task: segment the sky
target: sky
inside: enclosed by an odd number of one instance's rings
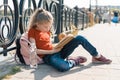
[[[90,2],[90,0],[64,0],[64,3],[70,7],[72,8],[73,7],[76,5],[79,7],[87,7],[88,9]],[[120,7],[120,0],[97,0],[98,2],[97,1],[98,5],[119,5]],[[96,0],[91,0],[91,4],[94,5],[96,5]]]
[[[76,6],[76,5],[80,8],[84,7],[89,8],[90,2],[91,1],[92,6],[93,5],[96,5],[96,0],[68,0],[64,0],[64,4],[67,5],[72,8]],[[120,0],[97,0],[98,1],[98,5],[119,5],[120,7]],[[10,5],[11,4],[13,3],[9,0],[8,0]],[[0,4],[0,5],[3,4],[3,0],[2,1]],[[38,2],[40,0],[35,0]],[[20,0],[17,1],[20,2]],[[27,1],[29,0],[25,0]],[[26,2],[26,4],[27,4],[27,3]]]

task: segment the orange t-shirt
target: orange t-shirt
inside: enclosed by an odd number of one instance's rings
[[[50,39],[50,32],[42,32],[33,28],[31,28],[28,32],[28,39],[30,39],[30,37],[34,38],[35,40],[37,49],[49,50],[53,49],[52,43]],[[38,56],[42,57],[45,55],[41,54]]]

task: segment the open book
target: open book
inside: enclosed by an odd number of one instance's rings
[[[71,41],[74,37],[73,35],[69,35],[65,36],[62,40],[61,39],[59,43],[58,41],[58,44],[54,47],[57,48],[62,47]]]

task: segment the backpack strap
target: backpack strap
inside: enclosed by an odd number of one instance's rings
[[[22,64],[26,64],[21,53],[20,48],[21,48],[20,41],[21,36],[17,38],[16,41],[16,53],[14,57],[16,62],[19,64],[20,64],[17,59],[17,56],[19,60]]]

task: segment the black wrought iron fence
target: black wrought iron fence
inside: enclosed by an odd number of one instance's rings
[[[26,31],[28,22],[31,15],[34,11],[35,9],[40,8],[40,7],[45,9],[51,12],[54,18],[54,22],[53,26],[51,30],[53,35],[52,36],[54,42],[58,42],[58,40],[57,36],[62,32],[69,32],[73,29],[69,26],[71,26],[71,24],[75,26],[80,30],[84,29],[86,24],[89,22],[85,21],[89,19],[88,18],[86,14],[81,12],[76,8],[72,9],[67,6],[66,7],[63,3],[63,0],[1,0],[0,7],[0,48],[2,48],[2,50],[0,50],[0,54],[4,54],[2,55],[7,56],[7,52],[13,50],[17,48],[15,46],[11,47],[10,46],[15,43],[14,42],[17,36],[20,35]]]

